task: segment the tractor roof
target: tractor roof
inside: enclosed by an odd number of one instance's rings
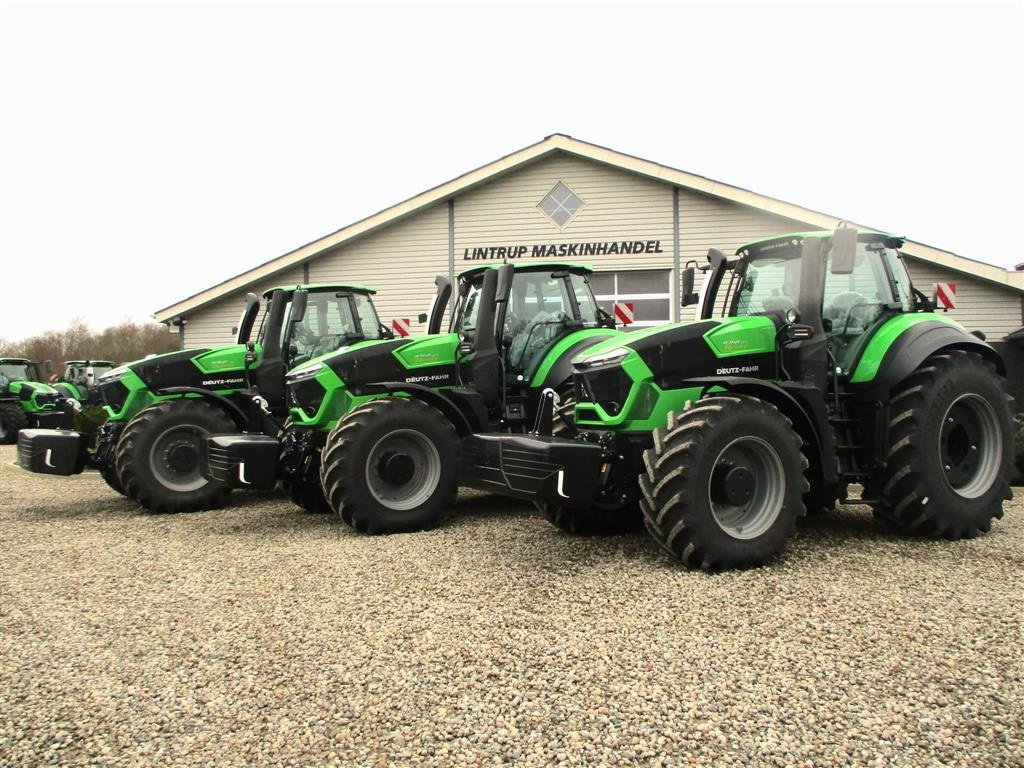
[[[95,365],[107,365],[112,366],[116,365],[113,361],[105,360],[84,360],[80,359],[78,360],[69,360],[65,361],[65,365],[84,365],[88,364]]]
[[[834,232],[830,230],[819,230],[817,231],[803,232],[784,234],[749,242],[737,248],[736,253],[738,254],[745,250],[761,247],[765,245],[787,240],[793,240],[793,246],[806,239],[815,238],[830,238]],[[858,231],[858,240],[862,241],[883,239],[897,242],[893,247],[901,247],[905,239],[888,233],[873,231]]]
[[[28,365],[32,364],[32,361],[22,358],[5,357],[0,359],[0,364],[21,364]]]
[[[268,298],[271,293],[278,290],[285,291],[294,291],[300,288],[306,289],[310,292],[341,291],[347,291],[357,293],[370,294],[374,294],[378,291],[375,287],[357,284],[341,284],[327,283],[325,284],[310,284],[277,286],[267,290],[262,294],[264,298]]]
[[[510,263],[516,272],[549,271],[564,270],[580,274],[589,274],[593,272],[592,266],[584,264],[571,262],[548,261],[531,261],[523,263]],[[476,266],[465,270],[459,273],[459,278],[471,278],[489,269],[496,269],[504,265],[500,263]]]

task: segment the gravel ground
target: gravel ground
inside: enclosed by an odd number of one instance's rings
[[[331,516],[305,514],[275,496],[239,496],[224,510],[173,516],[144,515],[93,475],[67,479],[30,475],[13,466],[13,449],[0,449],[2,576],[0,615],[0,765],[603,765],[900,765],[1018,766],[1024,764],[1024,613],[1024,488],[988,536],[956,543],[897,539],[856,506],[806,523],[783,559],[765,569],[712,576],[685,571],[665,558],[643,534],[600,540],[576,539],[560,533],[525,507],[496,497],[464,493],[455,516],[439,531],[381,538],[360,536]]]

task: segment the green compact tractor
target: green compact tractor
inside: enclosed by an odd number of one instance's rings
[[[97,386],[98,380],[116,367],[115,362],[100,360],[73,360],[65,362],[65,371],[60,380],[54,383],[53,387],[69,398],[73,398],[83,404],[92,405],[101,405],[103,401]]]
[[[37,364],[23,358],[0,358],[0,444],[11,444],[16,442],[19,430],[30,427],[58,427],[66,423],[66,412],[59,407],[63,394],[42,381],[43,377]],[[47,360],[47,372],[50,364]]]
[[[373,288],[347,285],[315,285],[276,288],[263,293],[266,306],[257,331],[253,334],[261,302],[250,293],[237,330],[236,344],[223,347],[192,349],[145,358],[114,369],[100,377],[97,385],[109,419],[100,428],[93,449],[87,436],[68,430],[25,430],[19,440],[19,463],[30,471],[62,475],[76,474],[88,465],[96,467],[111,487],[153,511],[172,512],[209,508],[220,503],[228,489],[205,479],[199,472],[199,444],[203,435],[237,429],[276,435],[286,418],[285,372],[296,365],[341,347],[355,347],[392,335],[379,322],[372,300]]]
[[[588,282],[589,267],[573,264],[534,262],[472,268],[461,274],[449,332],[441,333],[442,319],[451,294],[449,280],[440,276],[426,336],[388,341],[344,350],[293,369],[287,378],[293,409],[279,452],[277,442],[261,435],[235,434],[209,437],[205,472],[214,480],[236,487],[248,486],[257,477],[268,486],[281,476],[297,504],[308,509],[325,509],[334,509],[348,523],[368,533],[428,529],[440,522],[457,490],[459,438],[481,431],[524,435],[537,428],[543,400],[561,398],[564,409],[572,400],[572,358],[591,346],[622,335],[609,315],[598,308]]]

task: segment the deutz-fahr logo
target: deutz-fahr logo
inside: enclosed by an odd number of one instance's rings
[[[205,387],[218,386],[226,387],[244,383],[244,377],[238,377],[236,378],[208,379],[201,381],[201,385]]]
[[[723,368],[718,368],[715,375],[729,375],[743,373],[757,373],[760,369],[760,365],[746,365],[748,366],[743,366]]]

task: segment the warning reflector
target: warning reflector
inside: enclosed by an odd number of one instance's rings
[[[628,325],[634,323],[634,304],[630,302],[615,302],[613,306],[613,312],[616,319],[624,325]]]
[[[934,286],[934,295],[936,306],[945,310],[954,309],[956,306],[956,294],[957,286],[955,282],[937,282]]]
[[[411,332],[410,319],[408,318],[395,318],[392,322],[392,327],[394,331],[398,336],[403,337],[409,336]]]

